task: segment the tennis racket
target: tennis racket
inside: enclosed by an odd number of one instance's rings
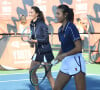
[[[28,42],[31,38],[32,30],[31,32],[30,26],[26,26],[28,27],[25,27],[21,35],[21,39],[25,42]]]
[[[58,63],[58,60],[54,60],[50,63],[52,64],[45,65],[44,63],[39,64],[34,67],[33,68],[30,72],[30,81],[33,86],[37,86],[41,84],[45,79],[49,71],[51,70],[52,66],[53,66]],[[36,71],[36,74],[33,73]],[[47,66],[48,68],[49,69],[46,68]]]

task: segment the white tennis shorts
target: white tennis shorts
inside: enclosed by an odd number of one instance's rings
[[[62,61],[62,63],[60,71],[68,75],[72,75],[72,76],[80,72],[86,73],[84,72],[86,72],[85,61],[82,55],[82,53],[79,53],[77,54],[65,57]]]

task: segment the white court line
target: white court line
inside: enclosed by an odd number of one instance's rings
[[[21,74],[19,75],[23,74],[21,75],[26,74],[30,74],[28,73],[15,73],[13,74],[0,74],[1,75],[18,75]],[[58,71],[51,71],[54,73],[58,73]],[[44,72],[39,72],[42,73]]]
[[[0,74],[1,75],[16,75],[23,74],[21,75],[25,74],[29,74],[27,73],[15,73],[13,74]]]
[[[3,75],[1,76],[6,75],[20,75],[27,74],[28,75],[30,73],[16,73],[12,74],[0,74],[0,76]],[[86,76],[90,76],[95,75],[96,76],[100,76],[100,74],[86,74]],[[53,73],[58,73],[58,71],[53,71]],[[41,73],[41,72],[40,71],[40,73]]]
[[[0,83],[2,83],[5,82],[3,83],[8,82],[14,82],[25,81],[30,80],[28,79],[21,79],[17,80],[12,80],[0,81]],[[41,79],[43,78],[38,78]],[[56,78],[55,76],[54,78]]]
[[[30,79],[22,79],[18,80],[12,80],[0,81],[0,83],[5,82],[16,82],[29,80]]]
[[[100,74],[86,74],[86,76],[95,76],[93,75],[97,76],[100,76]]]
[[[16,73],[12,74],[0,74],[1,75],[19,75],[28,74],[30,73]],[[100,74],[85,74],[88,76],[95,75],[96,76],[100,76]],[[60,71],[52,71],[52,73],[58,73]],[[40,72],[38,73],[42,73],[44,72]]]

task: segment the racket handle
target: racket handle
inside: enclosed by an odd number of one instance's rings
[[[54,60],[50,63],[53,65],[57,64],[58,62],[58,60]]]

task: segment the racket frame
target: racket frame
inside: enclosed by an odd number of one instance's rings
[[[51,69],[53,65],[54,64],[49,64],[47,65],[43,64],[39,64],[35,66],[34,66],[32,70],[30,72],[30,81],[33,86],[37,86],[41,84],[45,79],[48,73]],[[38,67],[42,65],[45,69],[45,73],[44,71],[45,74],[41,81],[37,84],[34,84],[32,80],[32,76],[34,69],[38,68],[40,68]],[[45,67],[49,66],[49,68],[48,69]]]

